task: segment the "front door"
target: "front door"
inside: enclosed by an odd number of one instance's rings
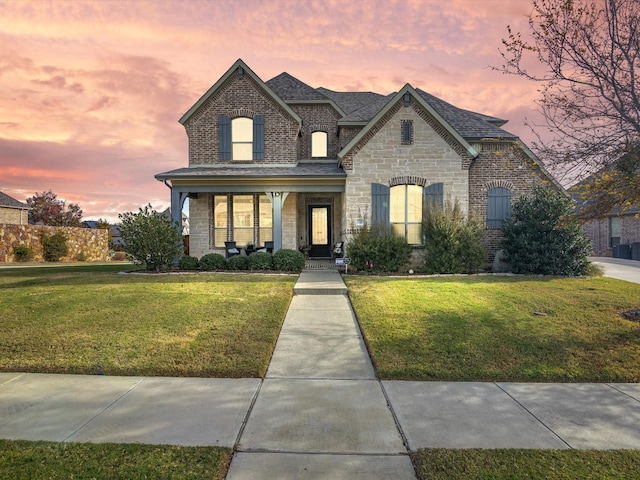
[[[324,205],[322,206],[309,206],[308,216],[309,220],[309,236],[311,249],[309,253],[309,257],[331,257],[330,249],[331,227],[330,219],[331,215],[330,206]]]

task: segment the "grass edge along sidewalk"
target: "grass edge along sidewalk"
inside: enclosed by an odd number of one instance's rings
[[[438,381],[567,382],[640,382],[640,323],[623,318],[619,313],[640,307],[640,285],[607,278],[581,278],[453,276],[428,278],[345,277],[349,295],[378,375],[382,379]]]
[[[119,275],[120,266],[86,267],[62,267],[56,268],[3,269],[0,279],[0,336],[0,371],[15,372],[60,373],[153,376],[227,377],[262,377],[265,373],[291,298],[296,275],[198,274],[172,275]]]

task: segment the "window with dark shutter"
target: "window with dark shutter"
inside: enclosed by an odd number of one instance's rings
[[[257,115],[253,117],[253,160],[264,160],[264,115]]]
[[[219,159],[223,161],[227,160],[231,160],[231,118],[226,115],[219,115]]]
[[[487,223],[489,228],[500,228],[504,220],[510,217],[511,213],[511,193],[508,189],[502,188],[491,188],[487,194]]]
[[[409,145],[413,144],[413,120],[402,120],[401,125],[401,143],[404,145]]]
[[[442,209],[444,206],[444,202],[443,183],[436,183],[425,187],[424,192],[424,202],[427,209],[435,208],[436,209]]]
[[[371,185],[372,188],[371,193],[372,203],[371,207],[372,217],[372,226],[379,228],[384,232],[388,232],[390,224],[390,213],[389,209],[390,193],[390,189],[387,185],[375,183]]]

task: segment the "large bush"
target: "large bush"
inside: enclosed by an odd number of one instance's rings
[[[150,204],[140,209],[138,213],[129,212],[119,215],[120,221],[119,230],[125,246],[125,251],[137,262],[145,265],[147,269],[159,271],[170,267],[175,259],[183,253],[183,241],[177,223],[173,223],[164,215],[153,210]]]
[[[467,218],[461,209],[458,201],[453,202],[447,201],[443,208],[428,208],[423,225],[423,233],[425,241],[425,249],[424,270],[428,273],[476,273],[482,266],[486,258],[486,250],[482,241],[483,232],[481,223],[471,216]]]
[[[267,252],[255,252],[248,256],[249,262],[249,268],[252,270],[271,270],[273,265],[272,255]]]
[[[503,222],[502,230],[504,237],[502,244],[506,260],[511,266],[513,273],[577,276],[587,274],[589,265],[588,256],[591,250],[590,242],[584,235],[579,221],[574,213],[574,205],[569,198],[547,186],[536,186],[531,197],[521,196],[513,205],[511,218]]]
[[[52,262],[58,262],[60,259],[68,254],[67,236],[62,232],[60,231],[50,235],[43,234],[41,239],[43,248],[43,257],[45,261]]]
[[[13,247],[13,251],[17,261],[20,262],[26,262],[31,261],[34,257],[34,253],[31,247],[27,245],[17,245]]]
[[[200,258],[199,265],[200,270],[225,270],[227,267],[227,261],[223,255],[216,253],[210,253],[204,255]]]
[[[305,259],[303,254],[297,250],[285,249],[280,249],[273,256],[273,269],[283,271],[301,272],[305,266]]]
[[[349,242],[346,249],[348,257],[350,257],[352,266],[359,270],[378,272],[397,272],[404,268],[408,262],[412,250],[404,238],[391,234],[385,233],[375,227],[369,227],[365,225]]]

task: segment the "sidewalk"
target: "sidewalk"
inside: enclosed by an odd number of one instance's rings
[[[408,452],[421,448],[574,448],[583,449],[640,448],[640,384],[552,384],[377,381],[339,273],[319,270],[301,273],[265,379],[234,379],[123,377],[0,373],[0,438],[37,440],[229,446],[236,449],[227,479],[232,480],[267,478],[377,478],[415,479]]]

